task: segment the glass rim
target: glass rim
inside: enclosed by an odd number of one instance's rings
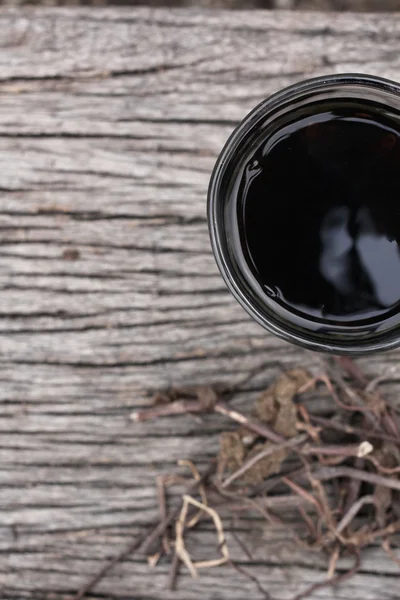
[[[391,107],[388,98],[393,97],[400,101],[400,84],[377,76],[355,73],[343,73],[306,79],[285,88],[264,99],[241,121],[228,138],[217,160],[212,173],[208,190],[207,213],[211,245],[218,268],[229,290],[250,316],[264,328],[280,338],[309,350],[344,355],[364,355],[392,349],[400,346],[400,324],[385,331],[378,331],[366,339],[354,338],[354,342],[330,339],[326,341],[321,340],[310,331],[304,330],[304,334],[274,320],[266,311],[262,311],[252,300],[249,292],[236,275],[223,240],[223,229],[218,211],[223,180],[228,166],[235,165],[235,155],[240,147],[259,122],[263,121],[284,103],[315,95],[335,87],[353,86],[360,89],[365,88],[382,94],[381,104]],[[344,92],[343,99],[347,98]]]

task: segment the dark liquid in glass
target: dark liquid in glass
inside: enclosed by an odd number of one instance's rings
[[[397,115],[386,112],[373,104],[338,100],[322,102],[295,114],[268,134],[248,159],[242,174],[237,201],[237,210],[241,249],[246,262],[257,283],[257,294],[285,309],[284,313],[307,320],[310,328],[317,329],[324,325],[354,327],[370,324],[380,324],[400,310],[400,121]]]

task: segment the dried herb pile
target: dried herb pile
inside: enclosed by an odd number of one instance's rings
[[[400,421],[398,409],[385,400],[379,389],[380,379],[369,381],[356,363],[346,357],[326,360],[319,376],[314,377],[301,368],[282,373],[272,385],[259,396],[247,415],[230,408],[229,399],[241,389],[220,385],[170,390],[156,395],[153,408],[132,415],[136,422],[170,415],[216,413],[237,424],[236,429],[221,433],[219,454],[204,473],[199,473],[195,465],[183,456],[180,464],[188,469],[189,477],[173,475],[156,481],[160,507],[160,520],[143,538],[135,540],[108,564],[76,595],[75,600],[82,599],[114,565],[136,551],[147,553],[151,566],[166,557],[171,563],[168,586],[173,589],[179,584],[179,569],[183,564],[195,578],[201,570],[228,564],[253,581],[265,598],[272,598],[254,577],[231,559],[223,528],[223,516],[256,510],[270,524],[285,527],[295,543],[306,549],[324,552],[327,557],[327,576],[320,582],[300,592],[293,600],[309,597],[315,589],[341,582],[355,574],[361,565],[363,549],[379,542],[387,556],[400,567],[400,556],[396,549],[399,544],[400,522]],[[212,520],[216,531],[215,558],[199,562],[189,555],[184,537],[204,518]],[[323,416],[311,414],[303,402],[311,390],[327,395],[332,405],[330,412]],[[165,488],[177,483],[185,488],[179,505],[168,512]],[[336,574],[336,566],[340,556],[354,556],[354,565],[348,572]],[[298,511],[299,528],[284,512]]]

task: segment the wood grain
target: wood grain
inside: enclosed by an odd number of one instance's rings
[[[148,403],[152,391],[174,384],[185,385],[218,381],[237,382],[258,364],[265,367],[233,401],[245,412],[258,392],[284,368],[302,365],[318,370],[319,358],[280,341],[251,321],[226,290],[211,255],[205,213],[207,183],[214,161],[234,125],[265,96],[302,78],[332,72],[361,71],[398,79],[400,75],[400,23],[397,15],[346,15],[270,12],[246,13],[136,9],[79,9],[1,10],[0,15],[0,355],[0,582],[2,599],[60,600],[78,589],[91,574],[157,515],[154,476],[175,469],[178,458],[190,458],[202,467],[216,451],[224,420],[210,415],[203,420],[187,417],[133,425],[129,412]],[[119,566],[97,587],[92,598],[166,600],[262,598],[251,582],[224,568],[204,573],[197,582],[183,574],[177,593],[166,592],[167,564],[151,571],[143,557],[137,556]],[[241,535],[254,554],[253,561],[244,556],[230,534],[231,523],[225,522],[232,553],[256,575],[275,598],[284,600],[325,575],[325,560],[296,550],[281,532],[266,531],[256,516],[240,521]],[[399,585],[395,566],[375,548],[366,555],[361,573],[333,593],[320,591],[314,597],[362,600],[398,599]],[[392,366],[387,392],[395,402],[400,383],[399,351],[361,361],[373,376]],[[208,555],[215,544],[211,527],[205,524],[196,537],[196,553]],[[316,397],[309,401],[322,412],[327,401]]]

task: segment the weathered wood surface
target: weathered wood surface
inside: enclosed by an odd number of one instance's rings
[[[223,143],[237,121],[267,94],[304,77],[331,72],[359,71],[400,78],[400,24],[398,16],[204,12],[184,11],[59,9],[0,12],[0,376],[1,380],[0,441],[0,598],[60,599],[78,589],[97,568],[157,515],[154,476],[174,469],[177,458],[186,457],[203,466],[216,451],[223,421],[217,417],[168,419],[139,425],[129,419],[130,412],[149,403],[149,391],[168,385],[240,380],[252,368],[265,363],[264,369],[233,402],[245,411],[254,395],[285,366],[318,366],[318,358],[271,337],[250,320],[225,289],[211,255],[205,216],[205,197],[210,170]],[[226,567],[207,572],[196,582],[183,573],[177,593],[165,592],[167,565],[151,571],[141,555],[120,564],[96,589],[92,598],[177,600],[262,598],[253,584]],[[241,536],[255,553],[253,562],[245,556],[227,531],[232,554],[249,566],[276,599],[284,599],[324,576],[325,559],[299,552],[278,532],[266,532],[262,523],[247,519],[240,522]],[[362,600],[398,599],[400,588],[396,567],[377,549],[367,553],[360,575],[334,591],[320,591],[314,597]],[[399,351],[361,361],[371,375],[393,366],[388,392],[394,400],[400,388]],[[204,525],[197,539],[200,554],[216,545],[211,528]]]

